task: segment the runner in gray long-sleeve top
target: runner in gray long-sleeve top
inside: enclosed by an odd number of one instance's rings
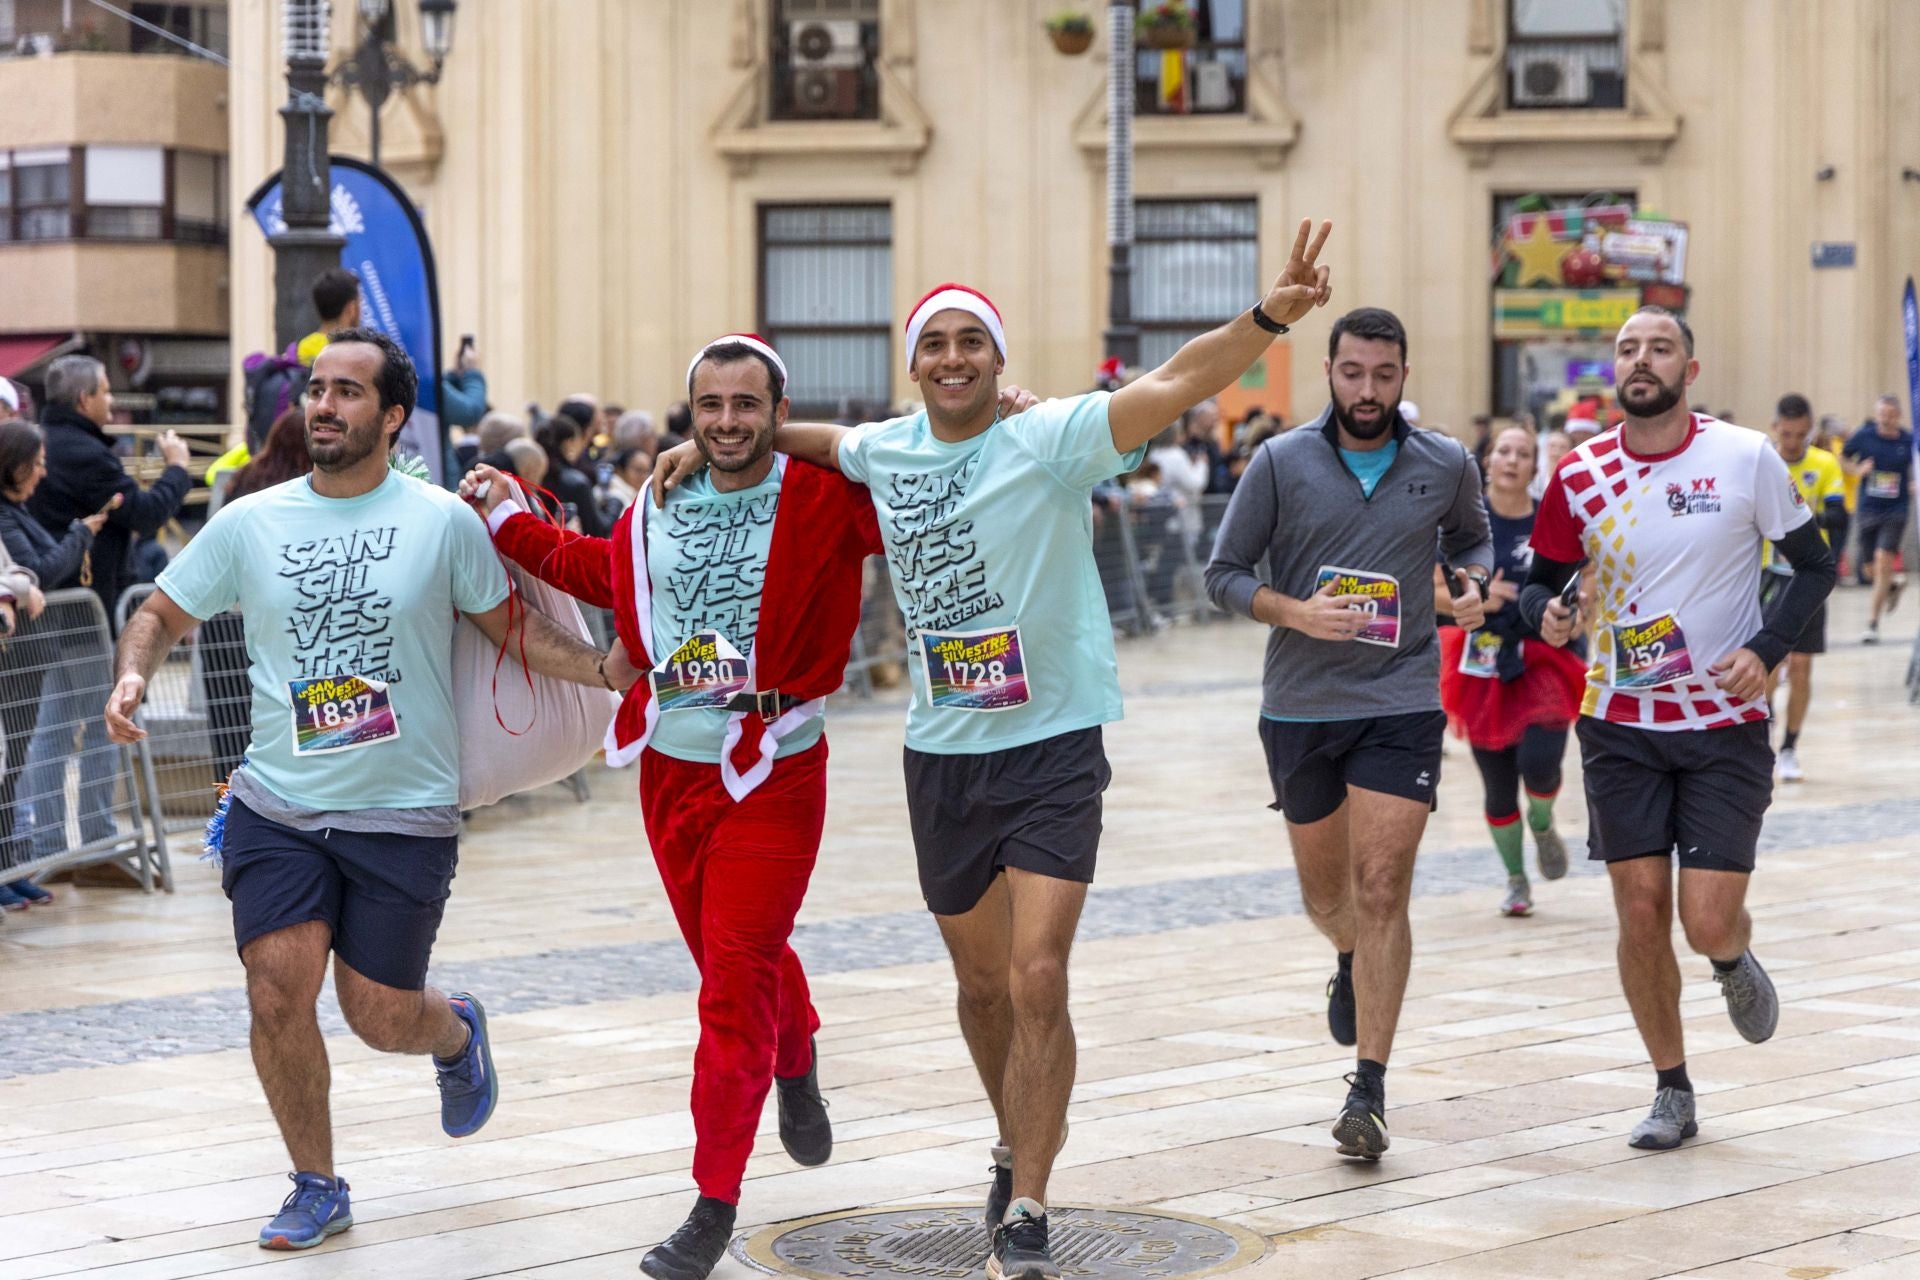
[[[1329,984],[1329,1026],[1336,1043],[1359,1046],[1350,1094],[1333,1131],[1343,1155],[1377,1159],[1388,1147],[1383,1080],[1412,956],[1408,904],[1414,857],[1433,803],[1446,721],[1440,708],[1433,580],[1435,545],[1455,571],[1455,622],[1468,631],[1480,626],[1493,551],[1478,471],[1464,446],[1441,433],[1412,430],[1397,413],[1407,369],[1405,329],[1389,311],[1363,307],[1333,326],[1326,366],[1332,403],[1318,420],[1268,441],[1256,451],[1228,507],[1205,578],[1210,597],[1221,607],[1270,625],[1260,730],[1279,808],[1287,820],[1305,910],[1338,952],[1339,967]],[[1255,574],[1264,562],[1268,587]]]

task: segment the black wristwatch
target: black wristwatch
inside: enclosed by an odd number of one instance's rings
[[[1290,332],[1289,326],[1274,320],[1263,311],[1257,302],[1250,310],[1249,315],[1257,327],[1271,334],[1278,335],[1284,335]]]
[[[1488,599],[1489,593],[1490,576],[1483,571],[1476,575],[1471,567],[1463,571],[1471,583],[1477,588],[1481,601],[1484,602]]]

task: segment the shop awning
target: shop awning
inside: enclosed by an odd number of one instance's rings
[[[71,333],[53,334],[30,334],[0,335],[0,376],[16,377],[66,348],[77,347],[78,343]]]

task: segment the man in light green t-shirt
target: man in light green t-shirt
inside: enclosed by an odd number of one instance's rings
[[[459,755],[451,673],[453,634],[460,614],[543,676],[623,690],[638,678],[621,648],[604,657],[538,612],[508,609],[508,581],[480,517],[452,495],[389,467],[389,454],[414,405],[417,378],[404,350],[377,330],[346,329],[316,357],[306,394],[306,437],[314,472],[226,505],[170,565],[122,634],[106,719],[110,737],[125,744],[146,736],[132,718],[167,652],[200,622],[237,606],[245,620],[253,728],[245,764],[232,775],[221,850],[223,887],[232,902],[237,949],[246,968],[255,1068],[293,1162],[294,1189],[258,1238],[263,1248],[304,1250],[353,1225],[347,1183],[335,1176],[328,1106],[330,1075],[315,1008],[331,952],[336,991],[347,1022],[369,1047],[388,1053],[434,1054],[446,1133],[463,1138],[487,1123],[498,1097],[482,1007],[469,993],[441,994],[424,981],[457,858]]]
[[[1122,715],[1111,627],[1092,552],[1091,489],[1138,464],[1152,435],[1244,374],[1286,326],[1329,298],[1328,269],[1314,264],[1331,226],[1302,223],[1287,266],[1265,298],[1231,323],[1203,335],[1121,391],[1068,398],[1003,420],[998,385],[1008,350],[1000,316],[986,296],[960,285],[941,285],[916,304],[906,326],[909,373],[926,400],[921,413],[856,428],[788,424],[776,436],[776,448],[869,485],[908,636],[913,692],[906,733],[907,792],[923,894],[941,929],[958,976],[960,1025],[1001,1128],[986,1216],[994,1238],[987,1272],[993,1279],[1058,1277],[1047,1241],[1045,1187],[1063,1139],[1077,1051],[1067,1009],[1067,959],[1095,862],[1108,769],[1099,726]],[[663,486],[686,459],[663,455]]]

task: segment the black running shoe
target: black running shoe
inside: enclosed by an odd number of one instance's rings
[[[819,1090],[817,1043],[810,1040],[811,1063],[805,1075],[792,1078],[775,1077],[780,1135],[783,1146],[793,1160],[804,1167],[825,1164],[832,1154],[833,1140],[827,1105]]]
[[[1384,1089],[1381,1084],[1364,1080],[1358,1074],[1348,1074],[1345,1078],[1350,1090],[1346,1103],[1332,1130],[1338,1144],[1338,1152],[1344,1156],[1376,1160],[1388,1149],[1390,1142],[1384,1118]]]
[[[1046,1213],[1043,1206],[1029,1199],[1023,1198],[1012,1203],[1007,1220],[995,1227],[987,1269],[990,1280],[1058,1280],[1062,1273],[1050,1254]]]
[[[657,1280],[706,1280],[725,1252],[733,1232],[736,1216],[735,1206],[714,1198],[701,1195],[684,1223],[664,1241],[643,1256],[640,1265],[641,1271]]]
[[[994,1161],[989,1170],[993,1180],[986,1203],[984,1218],[990,1232],[994,1231],[1001,1223],[1012,1200],[1012,1188],[1013,1184],[1010,1148],[995,1145],[993,1149]]]
[[[1357,1019],[1354,989],[1350,970],[1338,967],[1327,985],[1328,1007],[1327,1018],[1331,1036],[1337,1044],[1352,1048],[1357,1042]]]

